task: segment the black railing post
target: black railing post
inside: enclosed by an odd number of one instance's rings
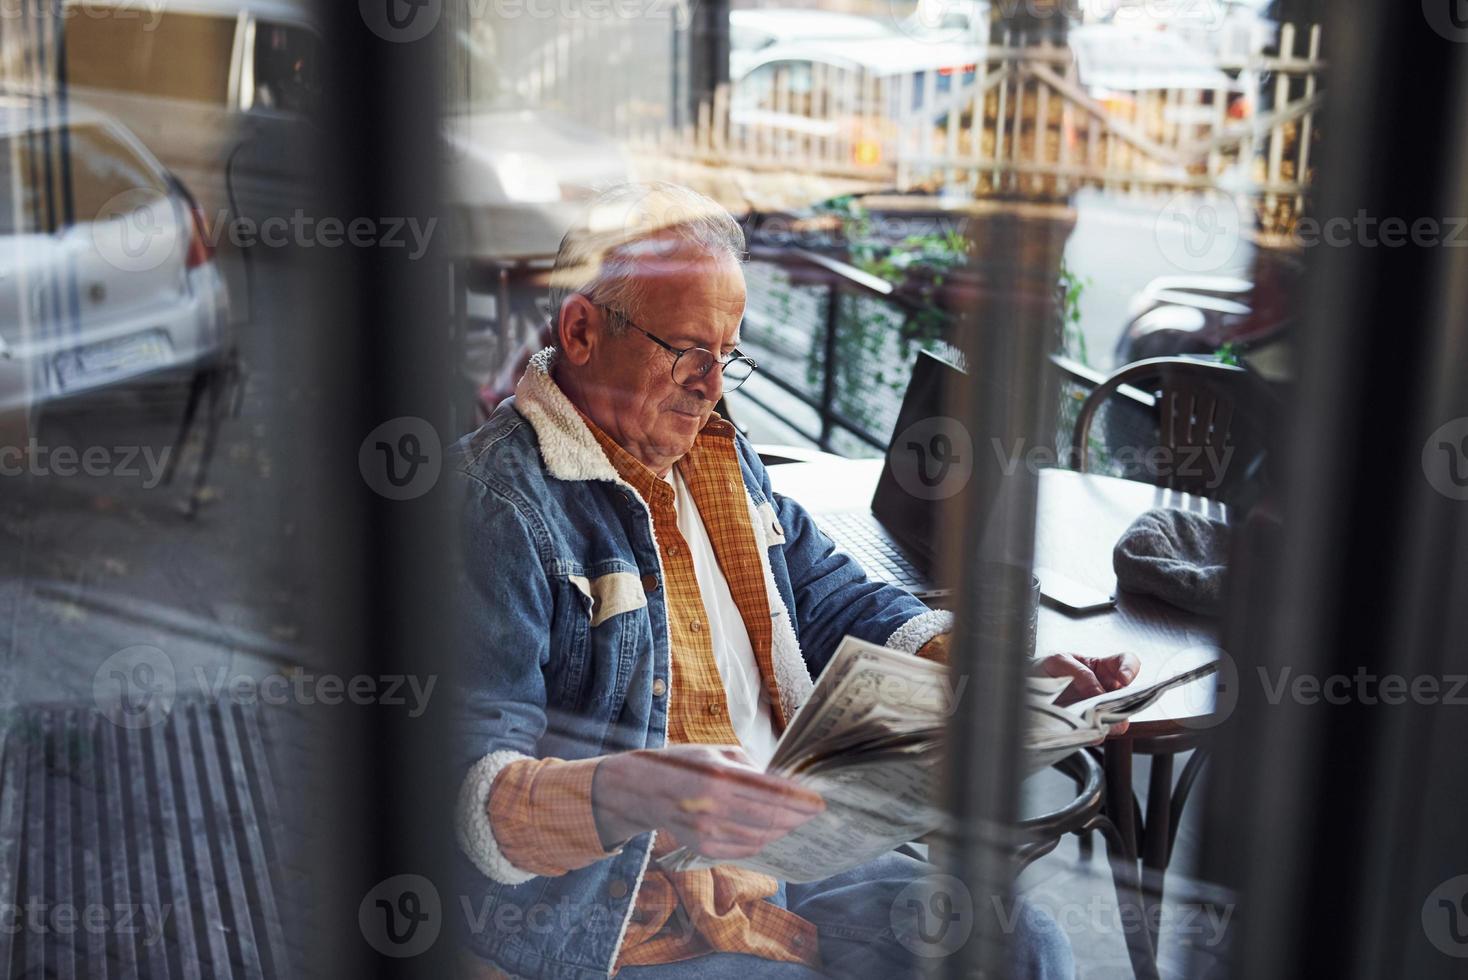
[[[836,368],[837,330],[839,319],[840,283],[832,279],[828,286],[827,306],[825,319],[823,387],[820,408],[821,429],[818,448],[829,453],[831,435],[834,428],[833,410],[836,382]]]

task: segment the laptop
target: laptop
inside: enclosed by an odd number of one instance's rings
[[[950,598],[953,589],[939,587],[932,578],[935,561],[935,530],[944,501],[955,495],[973,472],[973,445],[960,423],[943,415],[944,392],[965,373],[924,350],[916,359],[870,508],[859,511],[814,512],[811,517],[839,548],[854,557],[872,580],[898,585],[924,601],[937,602]]]

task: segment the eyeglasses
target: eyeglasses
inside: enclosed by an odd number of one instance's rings
[[[682,388],[703,380],[717,366],[721,367],[724,394],[738,389],[749,377],[758,366],[755,361],[741,353],[737,348],[721,359],[707,349],[699,347],[677,348],[639,326],[620,310],[609,306],[598,304],[602,308],[676,357],[671,369],[672,380]]]

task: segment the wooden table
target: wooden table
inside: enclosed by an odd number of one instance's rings
[[[1118,830],[1122,852],[1117,884],[1119,899],[1144,885],[1160,906],[1164,873],[1170,858],[1178,819],[1204,759],[1204,751],[1195,750],[1173,790],[1173,763],[1176,753],[1197,748],[1200,737],[1227,714],[1214,709],[1218,680],[1206,678],[1172,691],[1134,718],[1127,733],[1105,742],[1106,812]],[[1034,562],[1108,594],[1116,592],[1111,552],[1116,541],[1136,515],[1155,507],[1181,508],[1226,520],[1226,509],[1216,501],[1118,478],[1051,469],[1040,471]],[[1140,684],[1216,658],[1216,621],[1186,613],[1151,597],[1121,592],[1115,608],[1087,616],[1072,616],[1043,604],[1039,613],[1037,655],[1066,652],[1091,656],[1130,651],[1141,660]],[[803,503],[818,519],[821,513],[869,507],[883,461],[834,459],[771,467],[773,488]],[[1156,977],[1156,917],[1146,914],[1147,931],[1127,934],[1134,968],[1139,977]],[[1133,757],[1138,752],[1154,755],[1143,816],[1132,791]]]

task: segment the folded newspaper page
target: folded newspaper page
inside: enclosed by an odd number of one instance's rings
[[[767,770],[822,794],[827,810],[752,857],[728,862],[704,858],[682,847],[661,858],[661,865],[672,870],[688,870],[730,863],[792,882],[815,881],[860,865],[943,824],[939,778],[946,721],[952,709],[953,691],[947,667],[847,636],[820,676],[808,701],[796,712],[779,741]],[[1112,692],[1063,708],[1053,703],[1069,683],[1067,678],[1033,677],[1026,680],[1031,721],[1025,739],[1026,769],[1038,772],[1081,747],[1102,742],[1113,724],[1143,710],[1169,689],[1214,672],[1212,663],[1145,688]]]

